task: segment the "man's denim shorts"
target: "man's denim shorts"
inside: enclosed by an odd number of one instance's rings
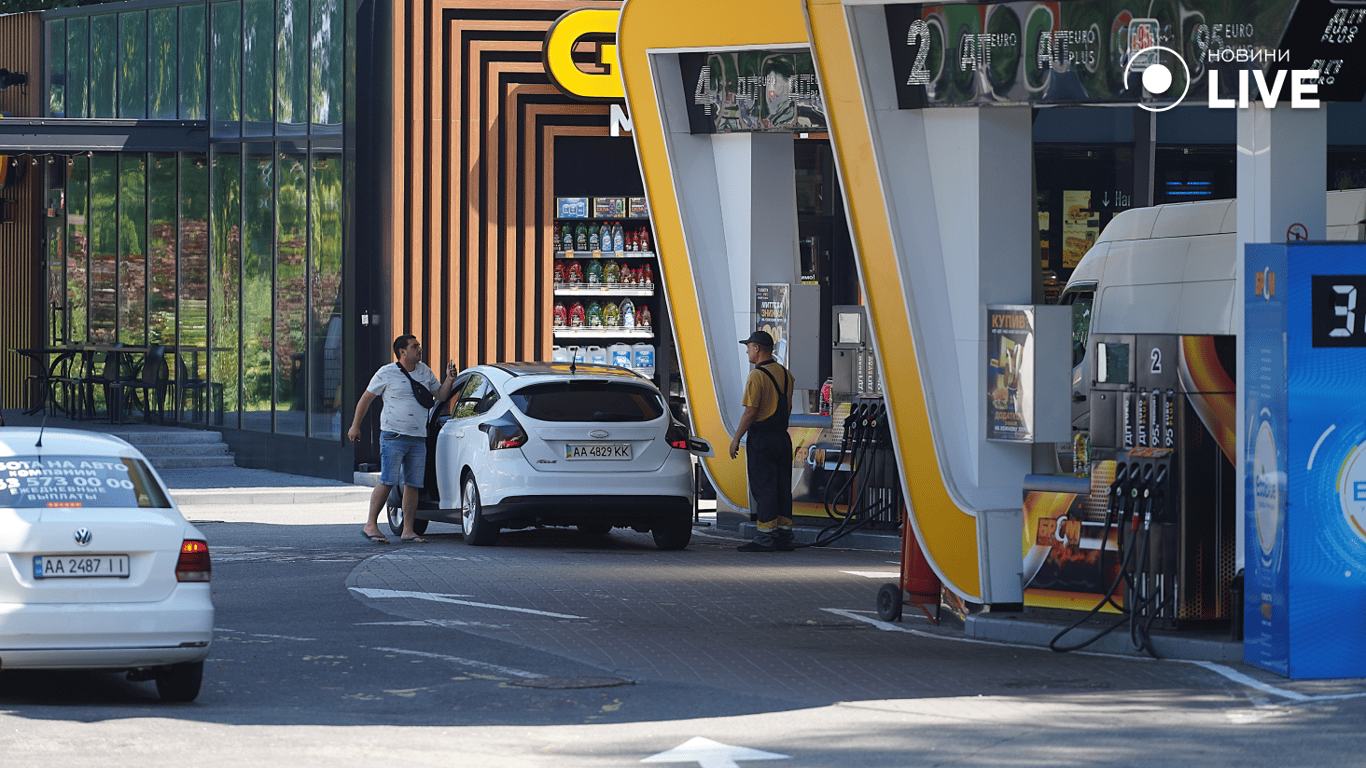
[[[425,464],[427,447],[425,438],[384,431],[380,435],[381,461],[381,470],[380,483],[389,486],[405,485],[420,488],[424,486]]]

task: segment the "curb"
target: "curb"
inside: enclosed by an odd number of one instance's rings
[[[1067,624],[1032,619],[1023,614],[975,614],[967,617],[964,626],[964,635],[977,639],[1047,648],[1051,641]],[[1172,660],[1241,663],[1244,659],[1244,643],[1223,639],[1160,633],[1155,631],[1151,635],[1152,644],[1159,657]],[[1130,640],[1127,627],[1122,626],[1087,646],[1085,651],[1118,655],[1150,658],[1147,653],[1135,649]],[[1088,623],[1069,633],[1063,640],[1064,645],[1076,645],[1092,638],[1099,629]]]
[[[371,489],[367,487],[273,487],[194,489],[169,489],[176,503],[181,507],[202,505],[223,504],[256,505],[261,504],[344,504],[365,503],[370,499]]]

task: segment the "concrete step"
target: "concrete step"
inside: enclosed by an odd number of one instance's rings
[[[145,454],[152,465],[158,470],[175,469],[198,469],[216,467],[235,467],[235,458],[231,455],[209,456],[157,456]]]
[[[235,459],[217,431],[185,429],[142,429],[120,430],[114,429],[110,433],[134,445],[147,457],[149,462],[158,470],[227,467],[235,466]]]

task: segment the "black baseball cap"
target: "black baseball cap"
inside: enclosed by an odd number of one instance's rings
[[[771,348],[775,345],[773,338],[769,333],[761,330],[756,330],[747,338],[739,341],[740,344],[748,344],[752,343]]]

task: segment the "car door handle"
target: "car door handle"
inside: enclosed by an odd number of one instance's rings
[[[1085,394],[1074,393],[1072,396],[1072,402],[1086,402],[1087,398]]]

